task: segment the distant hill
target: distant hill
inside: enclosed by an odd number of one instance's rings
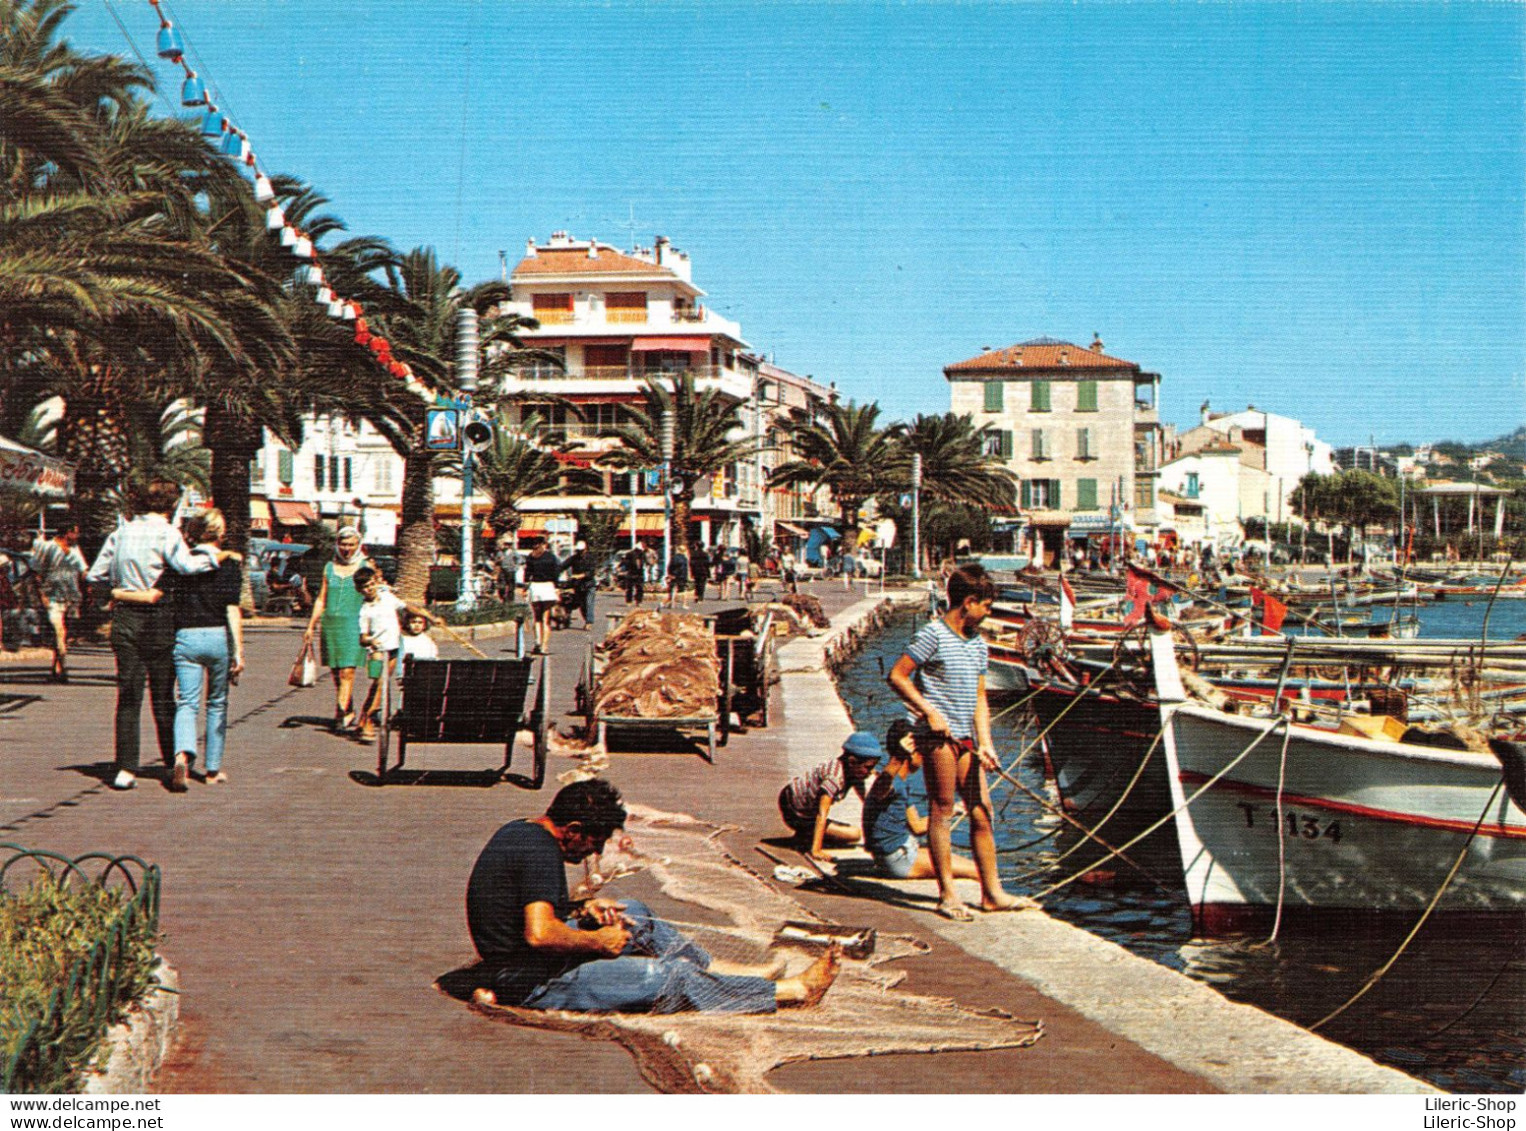
[[[1511,433],[1495,440],[1479,446],[1497,451],[1506,456],[1517,459],[1526,460],[1526,424]]]

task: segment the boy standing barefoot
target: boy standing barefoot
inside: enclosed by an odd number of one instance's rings
[[[928,845],[940,892],[939,913],[952,920],[967,921],[973,916],[955,890],[949,826],[957,796],[962,795],[971,821],[971,846],[982,890],[981,910],[1003,911],[1031,905],[1004,892],[998,875],[989,792],[982,769],[1000,769],[990,731],[990,715],[984,686],[989,651],[977,628],[990,612],[996,588],[983,568],[976,563],[954,569],[947,582],[949,613],[923,627],[888,676],[888,683],[908,705],[917,751],[922,754],[930,809]]]

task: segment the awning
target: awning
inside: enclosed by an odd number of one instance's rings
[[[269,523],[272,518],[272,511],[269,501],[263,498],[254,497],[250,498],[250,518],[253,523]]]
[[[661,514],[643,514],[636,515],[636,536],[661,536],[664,530],[664,520]],[[619,536],[629,538],[631,531],[628,516],[620,527],[618,532]]]
[[[304,525],[318,522],[318,516],[309,503],[278,500],[271,500],[270,505],[276,522],[282,525]]]
[[[783,520],[776,520],[776,526],[798,537],[809,537],[809,532],[803,528]]]
[[[72,465],[0,436],[0,485],[16,488],[35,495],[65,498],[74,494],[74,470]]]
[[[434,509],[436,519],[453,519],[459,521],[462,511],[460,503],[437,503]],[[484,517],[491,512],[493,506],[489,503],[475,503],[473,509],[473,517]]]
[[[711,339],[703,336],[689,337],[648,337],[634,338],[629,349],[633,352],[669,351],[688,352],[708,352],[711,347]]]

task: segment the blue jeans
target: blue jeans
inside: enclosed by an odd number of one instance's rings
[[[590,960],[534,989],[524,1001],[524,1007],[585,1012],[671,1013],[685,1011],[764,1013],[776,1011],[774,982],[760,977],[715,975],[709,972],[710,955],[671,926],[656,917],[639,901],[623,900],[631,938],[621,957]]]
[[[174,735],[175,752],[194,756],[197,748],[197,723],[204,679],[208,685],[206,718],[205,771],[210,774],[220,770],[225,745],[229,671],[231,662],[227,629],[223,627],[181,628],[176,634],[173,657],[177,683]]]

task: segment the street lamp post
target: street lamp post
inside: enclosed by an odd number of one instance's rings
[[[461,443],[462,475],[461,508],[462,524],[461,547],[461,575],[457,608],[463,612],[471,609],[476,603],[473,533],[473,451],[469,444]],[[478,380],[478,320],[476,311],[470,307],[461,307],[457,317],[457,387],[460,393],[457,407],[464,418],[468,415]],[[463,430],[458,428],[458,437]]]
[[[920,452],[912,454],[912,522],[913,544],[913,577],[920,579],[922,575],[920,565],[920,493],[923,471],[922,456]]]
[[[661,423],[661,446],[663,459],[662,476],[664,525],[663,575],[666,576],[672,558],[672,465],[675,442],[675,425],[672,408],[668,407],[663,412]]]

